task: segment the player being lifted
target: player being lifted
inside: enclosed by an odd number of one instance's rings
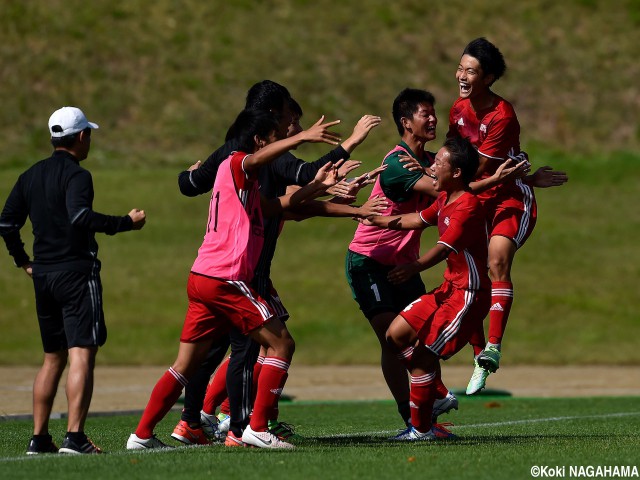
[[[485,347],[484,332],[480,331],[472,337],[475,359],[475,368],[467,389],[467,394],[473,394],[484,388],[487,376],[498,369],[501,356],[501,344],[512,303],[514,292],[511,277],[511,269],[516,251],[523,245],[531,234],[536,223],[537,210],[533,187],[548,187],[561,185],[567,181],[567,175],[545,166],[540,168],[533,174],[525,178],[502,183],[477,195],[486,210],[489,235],[489,264],[492,293],[488,335],[489,340]],[[459,91],[459,97],[450,109],[448,137],[468,138],[479,153],[480,159],[476,179],[482,179],[492,175],[506,158],[517,156],[524,159],[527,155],[520,151],[520,126],[512,105],[491,90],[492,85],[505,73],[506,66],[503,56],[496,46],[484,38],[478,38],[469,43],[464,50],[456,74]]]

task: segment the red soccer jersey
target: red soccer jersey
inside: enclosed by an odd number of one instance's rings
[[[446,204],[448,196],[445,192],[441,192],[436,201],[426,209],[420,212],[420,216],[425,223],[438,226],[439,234],[438,243],[445,245],[453,250],[447,258],[447,267],[444,274],[445,280],[450,282],[457,288],[469,290],[490,289],[491,283],[488,274],[488,244],[484,210],[479,200],[473,194],[466,192],[453,202]]]
[[[447,136],[457,136],[468,138],[481,155],[494,160],[488,166],[481,178],[485,178],[492,175],[500,164],[510,155],[517,155],[520,151],[520,126],[512,104],[497,95],[493,104],[489,109],[476,112],[472,107],[469,99],[458,98],[450,109],[449,120],[449,130]],[[488,198],[498,193],[502,194],[509,189],[516,193],[515,182],[507,182],[492,188],[480,194],[480,198]]]

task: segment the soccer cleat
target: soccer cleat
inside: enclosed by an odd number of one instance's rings
[[[420,432],[411,425],[408,428],[396,435],[389,440],[396,441],[430,441],[436,439],[436,436],[431,429],[430,431],[424,433]]]
[[[229,430],[225,439],[224,444],[227,447],[244,447],[246,446],[243,441],[241,437],[237,437],[231,430]]]
[[[276,420],[270,420],[268,423],[268,431],[273,434],[277,436],[279,439],[283,440],[299,438],[299,435],[296,434],[292,425],[283,422],[279,422]]]
[[[250,425],[243,431],[242,440],[245,444],[260,448],[277,449],[291,449],[295,448],[294,445],[284,441],[268,431],[261,432],[257,432],[252,429]]]
[[[449,391],[445,398],[441,399],[436,399],[433,406],[432,421],[435,424],[437,420],[438,416],[442,415],[449,412],[453,409],[458,410],[458,401],[454,394]]]
[[[210,440],[215,441],[224,441],[225,435],[220,432],[218,426],[218,420],[216,416],[208,414],[201,410],[200,414],[200,418],[202,429],[204,433]]]
[[[202,428],[192,428],[186,421],[180,420],[174,429],[171,437],[187,445],[210,445],[211,441],[206,436]]]
[[[38,441],[33,437],[30,440],[26,454],[29,455],[45,454],[54,453],[58,453],[58,447],[54,444],[50,435],[49,435],[47,439]]]
[[[165,444],[161,441],[154,435],[150,438],[146,439],[139,438],[135,433],[132,433],[129,438],[127,442],[126,448],[129,450],[152,449],[169,449],[174,448],[170,446]]]
[[[501,351],[491,346],[486,348],[478,355],[477,359],[477,363],[483,368],[491,373],[495,373],[499,367],[501,356]]]
[[[466,389],[466,395],[473,395],[485,388],[486,380],[490,373],[489,371],[483,368],[475,360],[473,373]]]
[[[216,415],[218,422],[218,429],[222,434],[226,433],[229,431],[230,419],[230,415],[221,412]]]
[[[453,423],[444,423],[436,424],[438,423],[433,423],[431,431],[437,439],[445,439],[454,440],[458,438],[458,437],[445,427],[453,426]]]
[[[72,440],[68,437],[65,437],[57,453],[64,454],[103,454],[102,450],[94,444],[89,438],[85,436],[83,443],[77,443]]]

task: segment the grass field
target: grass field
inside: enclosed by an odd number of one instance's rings
[[[563,156],[547,151],[533,151],[534,165],[550,164],[567,171],[571,179],[565,187],[538,192],[539,218],[534,234],[517,256],[513,272],[517,292],[504,347],[506,364],[640,364],[638,309],[640,302],[635,285],[640,277],[640,250],[636,247],[640,212],[635,205],[640,194],[640,157],[635,155],[588,158]],[[145,208],[149,221],[143,230],[109,237],[97,234],[103,266],[104,301],[109,338],[98,359],[102,364],[167,364],[173,360],[186,306],[185,279],[201,242],[209,197],[185,198],[177,190],[177,168],[123,170],[99,168],[89,159],[85,165],[93,172],[96,193],[95,210],[107,213],[125,213],[134,207]],[[356,226],[350,219],[314,219],[284,226],[273,265],[273,280],[292,317],[289,326],[298,345],[294,362],[302,364],[377,364],[379,345],[353,299],[344,274],[344,256]],[[41,351],[31,282],[23,272],[14,268],[6,251],[0,251],[0,330],[0,364],[39,364]],[[20,171],[11,169],[0,171],[0,192],[8,192]],[[422,274],[427,287],[441,283],[441,268]],[[434,242],[434,230],[423,233],[422,251]],[[469,355],[458,355],[451,362],[467,362]],[[371,169],[378,159],[361,157]],[[25,241],[29,244],[30,224],[23,229]],[[300,149],[299,156],[308,158],[306,149]]]
[[[281,418],[295,425],[302,438],[296,442],[297,450],[271,452],[255,449],[231,449],[218,445],[207,447],[183,447],[168,451],[128,452],[124,447],[127,438],[137,423],[138,416],[90,417],[86,429],[92,439],[106,451],[109,455],[85,457],[47,456],[29,457],[24,454],[32,429],[29,421],[3,421],[0,439],[0,478],[47,478],[86,479],[88,475],[96,479],[181,478],[304,479],[337,479],[360,478],[380,479],[431,478],[474,479],[530,479],[533,466],[564,467],[569,477],[569,466],[627,466],[640,468],[640,408],[637,398],[619,398],[527,399],[504,397],[460,398],[460,409],[440,419],[455,422],[452,430],[460,439],[446,442],[399,444],[386,440],[400,427],[394,403],[388,402],[282,403]],[[155,430],[160,438],[170,443],[169,435],[180,414],[173,411]],[[53,420],[51,430],[55,439],[62,439],[66,425],[63,420]]]

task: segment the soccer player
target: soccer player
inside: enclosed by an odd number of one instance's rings
[[[314,162],[305,162],[287,152],[259,171],[259,186],[261,194],[267,198],[272,199],[285,194],[288,185],[303,185],[309,182],[321,167],[327,163],[349,158],[350,154],[367,136],[370,130],[380,123],[379,117],[366,115],[358,121],[351,136],[326,155]],[[225,443],[230,446],[238,445],[252,408],[252,378],[260,347],[232,328],[230,332],[232,354],[228,363],[222,366],[227,368],[226,385],[230,403],[230,418],[223,419],[229,430]],[[197,440],[189,443],[204,443],[198,423],[202,425],[207,436],[216,436],[216,418],[201,411],[209,378],[224,356],[229,342],[217,344],[185,392],[185,405],[181,422],[176,426],[174,438]],[[269,304],[282,320],[288,319],[288,313],[272,284],[270,277],[271,264],[282,225],[282,216],[264,218],[265,232],[264,246],[251,285]],[[295,116],[296,110],[287,88],[267,79],[252,86],[247,94],[246,107],[272,112],[279,118],[278,138],[284,138]],[[217,150],[201,165],[197,163],[188,170],[180,174],[179,185],[182,193],[189,196],[195,196],[209,191],[216,177],[217,166],[222,159],[237,147],[237,141],[232,132],[228,132],[225,144]],[[357,211],[348,205],[334,205],[324,202],[307,202],[307,208],[316,203],[323,209],[339,210],[350,216]],[[341,176],[360,162],[352,163],[341,172]]]
[[[492,295],[489,322],[488,342],[485,347],[484,332],[478,332],[472,340],[475,358],[474,372],[467,388],[467,394],[473,394],[484,388],[487,376],[499,368],[502,340],[513,301],[514,292],[510,273],[516,251],[522,247],[531,234],[536,223],[537,210],[533,187],[548,187],[561,185],[567,181],[567,175],[545,166],[526,178],[505,182],[478,194],[487,214],[489,234],[489,266],[492,283]],[[505,73],[506,66],[503,56],[496,46],[484,38],[478,38],[469,43],[464,49],[456,74],[460,96],[450,109],[448,137],[468,137],[481,156],[476,178],[482,179],[492,175],[504,160],[520,154],[520,126],[512,105],[491,90],[492,85]]]
[[[35,379],[33,389],[33,409],[34,431],[26,454],[54,453],[79,454],[98,454],[103,452],[85,435],[84,428],[92,397],[95,361],[98,349],[106,342],[107,334],[102,305],[101,264],[97,257],[98,249],[94,234],[100,231],[109,235],[142,228],[146,220],[145,211],[134,209],[124,216],[111,216],[92,211],[94,192],[91,174],[80,166],[80,162],[87,159],[91,145],[91,132],[99,126],[89,121],[81,110],[75,107],[63,107],[50,115],[49,128],[54,151],[50,157],[38,162],[21,175],[11,192],[0,217],[0,232],[17,267],[22,268],[33,279],[38,320],[44,352],[44,362]],[[66,385],[68,408],[67,432],[59,450],[49,434],[49,419],[60,380],[68,360],[70,364]],[[34,235],[33,262],[25,251],[20,232],[28,217],[31,221]]]
[[[266,200],[260,194],[258,184],[258,170],[292,148],[304,142],[322,142],[337,145],[339,137],[328,129],[340,122],[323,123],[324,116],[309,129],[287,139],[276,141],[279,125],[271,113],[257,110],[243,110],[231,128],[239,148],[220,164],[213,187],[205,237],[191,270],[187,286],[189,304],[181,336],[178,356],[172,367],[157,382],[137,428],[127,441],[127,449],[166,448],[165,444],[153,435],[154,427],[166,414],[178,398],[189,378],[207,355],[214,340],[227,333],[231,325],[267,349],[251,421],[242,434],[242,442],[261,448],[293,448],[292,444],[281,440],[267,430],[267,421],[277,406],[294,350],[294,342],[286,327],[273,313],[265,301],[249,285],[264,244],[263,214],[276,214],[292,205],[324,193],[327,187],[337,183],[337,166],[328,163],[319,170],[313,181],[292,195]]]
[[[407,304],[424,294],[426,289],[418,273],[399,285],[390,282],[386,276],[397,265],[413,262],[419,255],[420,230],[395,231],[364,224],[359,224],[348,249],[346,260],[346,273],[354,298],[376,334],[381,346],[381,365],[384,378],[398,406],[398,411],[407,426],[411,415],[409,405],[409,383],[405,367],[387,344],[385,336],[390,323]],[[369,197],[385,198],[389,205],[384,215],[395,215],[419,212],[428,206],[438,195],[427,170],[433,163],[434,154],[425,150],[426,144],[436,138],[437,121],[434,96],[427,91],[408,88],[400,92],[393,102],[392,113],[401,140],[385,157],[382,162],[387,168],[380,174]],[[473,183],[472,188],[478,191],[525,172],[527,167],[525,162],[510,167],[506,161],[492,177]],[[457,400],[440,381],[438,387],[438,402],[434,412],[436,416],[457,407]],[[410,170],[402,160],[404,155],[410,156],[419,168]]]
[[[386,340],[410,374],[411,422],[406,430],[393,438],[402,441],[429,440],[454,437],[451,433],[433,423],[433,408],[437,395],[437,384],[441,381],[440,359],[448,359],[467,344],[472,334],[482,322],[490,306],[490,282],[487,272],[487,243],[484,212],[478,199],[471,192],[469,185],[478,167],[478,155],[468,140],[458,137],[448,138],[436,155],[433,169],[435,174],[434,187],[439,194],[435,202],[421,212],[364,219],[364,224],[397,230],[414,230],[437,224],[439,235],[436,245],[416,260],[396,266],[387,274],[391,284],[401,285],[421,272],[446,260],[445,280],[439,287],[409,303],[391,323],[386,333]]]

